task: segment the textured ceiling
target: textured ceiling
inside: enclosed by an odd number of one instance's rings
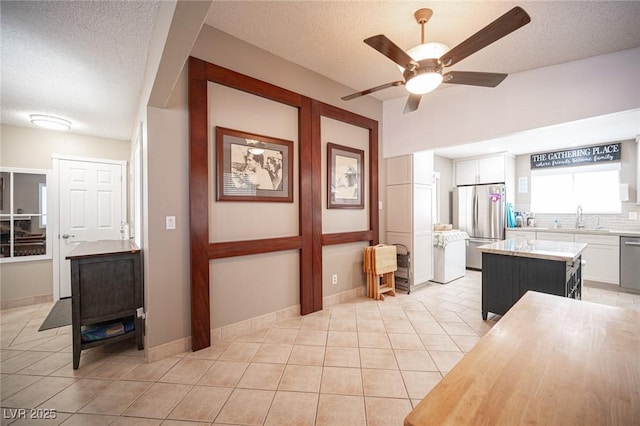
[[[479,71],[515,73],[640,46],[640,1],[545,1],[541,2],[481,1],[318,1],[306,2],[220,1],[212,4],[206,23],[236,37],[346,85],[357,91],[401,79],[401,74],[394,63],[364,43],[364,38],[382,33],[406,50],[420,43],[420,27],[412,16],[418,8],[429,7],[435,12],[426,26],[426,41],[442,42],[452,48],[515,6],[522,6],[531,15],[531,23],[503,38],[452,67],[450,70]],[[405,87],[396,87],[370,95],[382,100],[406,95]]]
[[[426,27],[426,40],[446,43],[453,47],[516,5],[523,7],[532,17],[531,23],[466,59],[451,69],[474,71],[493,71],[513,73],[640,46],[640,1],[573,2],[563,1],[530,2],[478,1],[394,1],[390,2],[350,1],[333,2],[323,1],[213,1],[207,20],[207,24],[341,83],[356,91],[399,79],[399,72],[392,62],[363,43],[362,39],[382,32],[403,48],[408,49],[419,42],[420,28],[413,18],[414,11],[422,7],[432,7],[434,15]],[[133,128],[154,21],[158,13],[160,0],[128,1],[3,1],[0,5],[2,123],[29,127],[28,113],[56,114],[73,122],[72,132],[118,139],[129,139]],[[375,94],[380,100],[406,95],[401,86]]]
[[[3,1],[0,6],[2,59],[2,123],[22,126],[29,126],[28,114],[38,113],[58,116],[72,121],[72,131],[76,133],[126,140],[130,139],[137,110],[153,25],[159,3],[154,1]]]

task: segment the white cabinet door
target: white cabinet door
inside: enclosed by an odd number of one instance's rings
[[[637,142],[636,149],[636,183],[637,193],[636,204],[640,204],[640,136],[636,136],[636,144]]]
[[[499,156],[482,158],[478,160],[478,167],[477,171],[478,177],[478,183],[494,183],[505,182],[505,157],[501,155]]]
[[[471,185],[477,183],[478,167],[478,159],[472,159],[470,160],[463,160],[455,162],[456,185]]]
[[[536,240],[556,241],[569,242],[574,242],[574,234],[570,233],[548,232],[536,232]]]
[[[386,185],[392,185],[405,184],[412,183],[412,156],[410,155],[401,156],[390,158],[386,160]]]
[[[433,278],[433,270],[432,213],[431,205],[432,197],[432,187],[427,185],[421,185],[415,184],[413,188],[413,202],[414,206],[413,215],[413,251],[414,257],[412,260],[414,267],[414,283],[419,284],[423,283]]]
[[[412,233],[412,184],[405,184],[399,185],[387,186],[387,232],[399,232]]]
[[[434,161],[433,156],[433,150],[418,152],[413,154],[413,184],[422,184],[433,185],[433,165]]]
[[[503,155],[456,161],[455,165],[456,185],[483,184],[505,182],[506,178],[505,170],[506,164],[504,155]]]
[[[583,279],[619,285],[619,237],[614,236],[575,234],[575,242],[585,243],[589,244],[582,254],[582,258],[586,263],[583,268],[582,273]]]

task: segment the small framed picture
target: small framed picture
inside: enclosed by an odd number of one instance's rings
[[[216,201],[223,201],[293,202],[293,142],[285,140],[216,126],[216,160],[217,182]]]
[[[331,143],[327,143],[327,198],[327,208],[334,209],[364,209],[364,151],[357,149]]]

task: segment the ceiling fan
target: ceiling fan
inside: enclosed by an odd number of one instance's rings
[[[406,52],[399,47],[383,34],[375,35],[363,41],[396,63],[403,74],[404,79],[388,83],[340,98],[346,101],[391,87],[404,85],[410,93],[404,109],[404,113],[415,111],[419,105],[422,95],[435,89],[442,83],[495,87],[505,79],[508,74],[479,72],[451,71],[443,74],[444,68],[454,65],[469,56],[530,22],[530,17],[521,7],[515,7],[452,49],[441,43],[424,43],[424,26],[434,13],[431,9],[424,8],[416,11],[414,15],[416,20],[421,26],[421,44]]]

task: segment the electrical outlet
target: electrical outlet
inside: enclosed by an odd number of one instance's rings
[[[631,211],[633,212],[629,212],[629,216],[628,214],[629,220],[637,220],[638,218],[638,214],[639,213]]]
[[[332,283],[333,285],[337,285],[338,281],[338,277],[337,274],[333,274],[332,277]]]

